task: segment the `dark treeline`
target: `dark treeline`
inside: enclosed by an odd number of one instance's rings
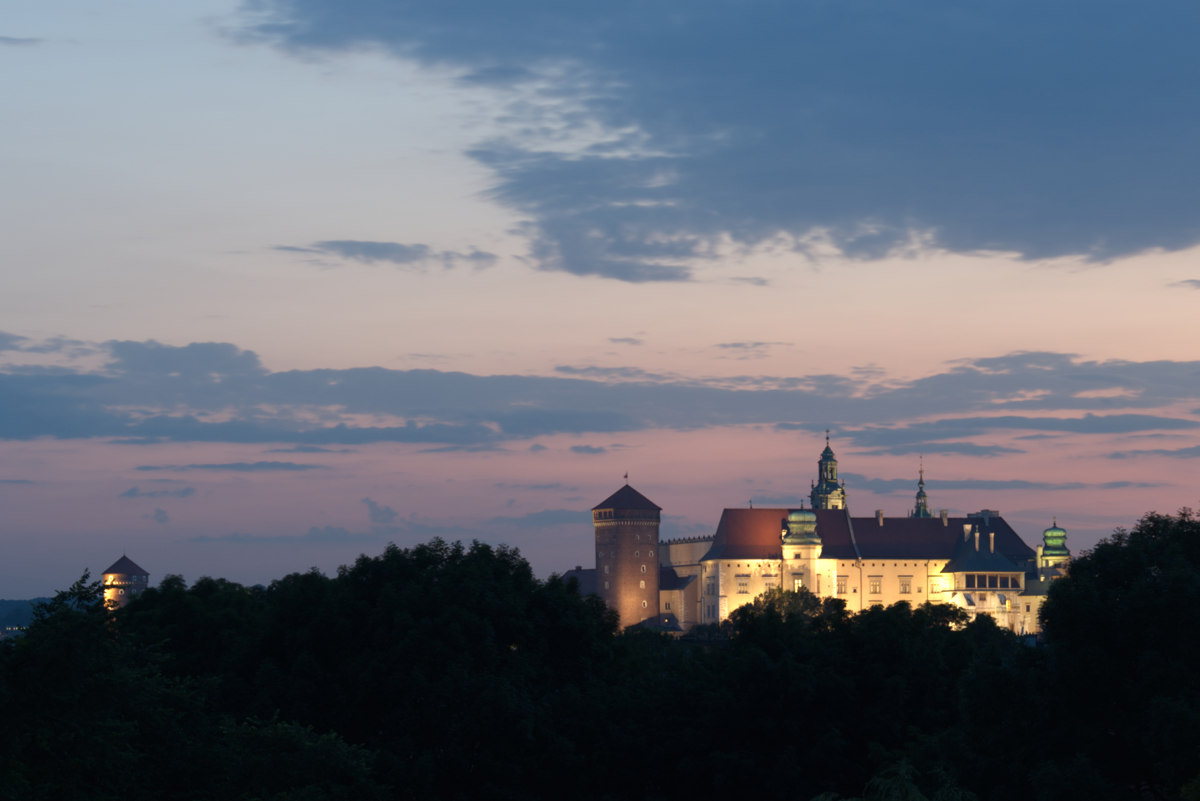
[[[104,609],[98,584],[84,579],[39,607],[26,636],[0,649],[0,797],[7,799],[85,798],[158,799],[676,799],[761,797],[799,799],[1200,799],[1200,523],[1186,510],[1175,516],[1148,515],[1130,532],[1118,532],[1072,564],[1070,576],[1055,583],[1044,611],[1045,643],[1033,648],[984,617],[969,622],[953,607],[897,605],[848,615],[841,602],[776,591],[737,611],[727,624],[678,640],[642,630],[619,633],[609,610],[557,579],[540,582],[510,549],[433,543],[362,558],[330,578],[315,572],[287,576],[262,589],[205,577],[191,586],[172,576],[113,616]]]

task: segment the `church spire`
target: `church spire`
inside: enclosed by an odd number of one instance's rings
[[[928,507],[928,500],[925,488],[923,465],[923,457],[920,464],[919,474],[918,489],[915,498],[915,507],[910,516],[916,518],[930,518],[931,514]]]
[[[843,486],[839,486],[837,474],[837,459],[831,447],[829,430],[826,429],[826,445],[818,461],[818,479],[811,492],[810,498],[813,509],[845,509],[845,490]]]

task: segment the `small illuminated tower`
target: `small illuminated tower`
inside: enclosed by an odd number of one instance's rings
[[[657,620],[659,613],[659,577],[658,538],[661,508],[627,484],[592,509],[595,534],[597,593],[611,609],[617,612],[622,626],[635,625],[647,620]]]
[[[846,505],[846,495],[844,486],[839,485],[837,477],[837,461],[829,443],[829,433],[827,429],[826,434],[826,445],[818,462],[818,480],[812,487],[810,498],[812,509],[844,509]]]
[[[124,555],[120,559],[103,572],[102,578],[105,604],[110,610],[123,607],[131,600],[142,592],[148,585],[149,573]]]
[[[914,518],[930,518],[931,514],[928,507],[928,503],[923,474],[923,466],[921,466],[919,474],[918,490],[915,497],[915,504],[914,509],[910,516]]]
[[[1065,544],[1067,532],[1058,526],[1055,518],[1052,526],[1043,531],[1043,545],[1038,547],[1038,554],[1039,568],[1047,568],[1064,569],[1070,560],[1070,553]]]

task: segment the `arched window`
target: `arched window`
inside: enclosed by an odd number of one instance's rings
[[[645,574],[647,572],[647,568],[646,565],[641,565],[641,573]]]

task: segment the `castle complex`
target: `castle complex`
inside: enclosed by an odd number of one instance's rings
[[[921,469],[914,507],[905,517],[887,518],[881,510],[871,517],[852,517],[847,506],[845,485],[837,480],[837,460],[827,438],[810,495],[811,508],[725,508],[713,536],[659,541],[660,508],[627,483],[593,509],[596,555],[596,569],[569,571],[584,592],[594,592],[618,613],[623,626],[643,624],[685,631],[698,624],[721,623],[736,609],[770,588],[807,589],[819,596],[841,598],[851,612],[904,600],[916,606],[926,602],[954,604],[970,614],[989,613],[1002,626],[1022,635],[1038,633],[1038,613],[1049,582],[1063,573],[1070,558],[1065,531],[1055,524],[1043,532],[1043,543],[1031,550],[996,511],[985,510],[962,517],[930,513]]]

